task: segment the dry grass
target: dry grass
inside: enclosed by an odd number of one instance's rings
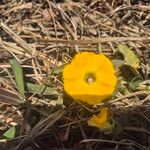
[[[57,3],[49,0],[2,0],[0,7],[0,31],[1,35],[0,40],[0,87],[18,93],[16,88],[9,59],[15,58],[20,62],[24,72],[25,79],[25,83],[29,82],[48,86],[52,88],[56,88],[57,92],[47,96],[38,95],[36,92],[32,94],[27,90],[26,97],[29,104],[13,106],[11,102],[7,102],[1,101],[0,106],[1,132],[0,148],[7,149],[60,149],[78,149],[109,149],[135,149],[146,150],[150,149],[150,108],[150,91],[142,88],[150,85],[150,3],[138,0],[82,0],[78,1],[72,0],[65,0]],[[105,54],[112,60],[120,59],[117,49],[118,44],[125,44],[131,47],[140,60],[140,66],[138,71],[141,76],[143,81],[138,89],[134,91],[128,87],[128,83],[123,84],[124,88],[128,90],[128,94],[123,91],[119,88],[112,100],[107,103],[101,104],[93,108],[79,103],[72,102],[68,96],[64,95],[62,77],[58,67],[68,63],[77,52],[86,51],[100,52]],[[113,116],[117,118],[119,127],[112,133],[106,132],[106,133],[94,128],[88,127],[86,121],[92,113],[96,112],[105,105],[109,105]],[[20,127],[18,136],[13,139],[5,140],[2,136],[5,131],[16,124]],[[122,75],[118,69],[118,78],[121,83]]]

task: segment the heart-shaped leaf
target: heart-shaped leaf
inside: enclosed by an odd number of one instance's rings
[[[140,61],[138,57],[136,55],[128,46],[120,44],[119,46],[118,44],[118,48],[119,52],[121,52],[123,54],[126,65],[128,65],[134,68],[135,69],[137,69],[139,66]]]

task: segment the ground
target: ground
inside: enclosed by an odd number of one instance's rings
[[[100,150],[98,149],[110,150],[114,149],[119,150],[126,150],[130,149],[137,150],[150,150],[150,51],[150,4],[149,0],[55,0],[0,0],[0,102],[0,149],[9,150],[15,149],[24,150],[44,149],[51,150],[59,150],[63,149],[68,150]],[[77,53],[84,51],[99,53],[103,53],[111,60],[115,67],[118,83],[115,93],[105,102],[95,106],[90,106],[81,102],[75,101],[68,95],[64,92],[62,71],[65,65],[69,63]],[[99,128],[88,126],[87,121],[93,114],[97,114],[105,106],[110,108],[110,122],[114,122],[113,129],[109,130],[103,130]]]

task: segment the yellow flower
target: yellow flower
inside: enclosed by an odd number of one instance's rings
[[[63,71],[64,85],[64,89],[73,99],[90,104],[91,105],[97,104],[99,103],[106,98],[112,95],[114,91],[116,86],[117,80],[113,66],[112,62],[104,55],[102,54],[97,54],[90,52],[84,52],[77,54],[70,64],[66,65],[66,66]]]
[[[109,129],[113,128],[113,124],[112,126],[108,121],[108,109],[106,106],[104,109],[103,107],[99,114],[95,115],[92,116],[90,120],[88,120],[88,125],[91,126],[96,127],[102,129]]]

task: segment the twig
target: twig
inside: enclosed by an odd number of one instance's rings
[[[111,42],[118,42],[133,41],[148,41],[146,42],[150,41],[150,36],[148,37],[111,37],[95,38],[90,38],[75,40],[66,40],[58,38],[59,39],[52,38],[49,40],[50,39],[45,39],[42,41],[53,43],[58,43],[73,44],[81,45],[84,44],[82,45],[87,44],[85,45],[90,44],[104,43]]]
[[[15,41],[24,48],[27,53],[31,55],[32,55],[33,48],[22,39],[14,32],[10,29],[12,28],[10,28],[3,22],[1,22],[0,25]]]

